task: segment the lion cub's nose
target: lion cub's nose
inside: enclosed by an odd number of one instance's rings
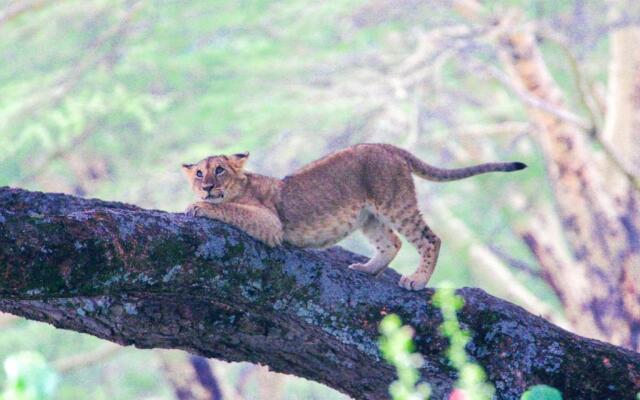
[[[203,185],[202,188],[203,190],[208,192],[209,191],[212,189],[213,189],[214,185],[212,184],[210,185]]]

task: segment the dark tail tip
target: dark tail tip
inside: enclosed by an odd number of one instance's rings
[[[527,168],[527,166],[525,163],[519,162],[515,162],[511,164],[511,166],[510,170],[513,171],[521,170]]]

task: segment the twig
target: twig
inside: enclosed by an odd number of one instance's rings
[[[241,367],[238,378],[237,378],[235,386],[235,391],[241,395],[242,397],[246,397],[247,393],[247,386],[252,376],[258,372],[259,366],[247,363]]]
[[[105,360],[113,356],[125,348],[111,342],[107,342],[96,350],[71,356],[54,361],[53,365],[56,370],[61,373],[66,373],[76,369],[88,366]]]
[[[100,122],[96,121],[86,126],[80,134],[71,139],[71,140],[67,145],[60,147],[47,155],[47,157],[30,171],[30,172],[23,176],[19,177],[18,182],[23,183],[31,180],[37,177],[55,161],[66,156],[68,152],[78,149],[76,148],[88,139],[89,139]]]
[[[16,316],[9,314],[4,313],[0,313],[0,329],[2,329],[7,327],[18,321],[20,318]]]
[[[47,3],[54,3],[50,0],[33,0],[31,1],[12,1],[9,5],[5,7],[4,11],[0,15],[0,28],[2,28],[4,24],[18,17],[28,11],[40,9],[47,5]]]
[[[548,28],[541,28],[537,31],[542,37],[556,44],[564,54],[568,62],[580,102],[586,111],[593,126],[589,131],[599,131],[602,129],[604,117],[596,108],[596,102],[593,97],[592,93],[588,90],[589,84],[583,74],[576,58],[564,39],[557,36],[559,35]]]
[[[493,244],[488,244],[488,249],[504,262],[514,269],[523,272],[532,277],[538,278],[542,279],[542,274],[531,265],[522,260],[514,257],[509,254],[500,247]]]
[[[431,206],[439,219],[447,222],[443,225],[449,230],[448,235],[452,237],[456,237],[459,244],[466,246],[470,255],[475,261],[470,266],[475,269],[481,270],[483,275],[487,275],[487,269],[490,271],[488,275],[501,282],[501,286],[511,298],[523,305],[531,312],[543,316],[559,326],[568,327],[569,323],[564,317],[554,311],[550,306],[540,299],[517,280],[515,276],[509,271],[508,267],[483,244],[478,240],[464,222],[454,216],[448,208],[439,201],[432,201]]]
[[[563,108],[560,108],[548,102],[530,94],[520,88],[513,82],[507,78],[507,74],[496,67],[484,65],[480,67],[484,72],[497,81],[523,101],[525,104],[543,111],[586,130],[591,130],[591,125],[577,115]]]
[[[109,58],[117,48],[116,44],[128,30],[130,23],[134,17],[142,8],[142,0],[131,5],[126,11],[119,23],[99,36],[87,46],[87,51],[82,52],[83,58],[77,62],[72,64],[73,68],[64,76],[58,79],[55,83],[50,86],[45,94],[42,93],[32,96],[30,100],[7,116],[0,126],[10,126],[14,124],[16,120],[23,115],[31,113],[42,105],[51,102],[54,106],[67,94],[77,86],[85,72]],[[112,42],[110,50],[101,54],[100,51],[103,45],[110,41]]]
[[[519,302],[531,312],[541,316],[557,325],[566,329],[570,329],[571,325],[562,315],[554,311],[550,305],[543,301],[518,281],[516,277],[502,264],[498,258],[493,255],[489,249],[478,244],[473,244],[469,251],[470,256],[483,265],[477,266],[482,269],[482,273],[500,281],[505,285],[504,289],[509,295],[512,298]]]
[[[502,122],[489,124],[475,124],[461,125],[453,127],[450,134],[457,136],[466,136],[483,137],[495,135],[513,135],[524,132],[530,131],[532,127],[530,123],[517,121],[506,121]]]
[[[598,132],[594,132],[591,136],[592,140],[599,144],[605,155],[612,165],[622,173],[630,184],[631,186],[635,187],[636,190],[640,191],[640,176],[637,176],[626,168],[626,167],[613,152],[610,147],[600,136]]]

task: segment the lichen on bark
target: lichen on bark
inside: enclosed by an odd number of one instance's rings
[[[178,348],[206,357],[266,364],[273,370],[305,377],[326,384],[356,398],[378,399],[387,397],[387,387],[395,378],[393,369],[382,360],[377,350],[378,323],[387,313],[396,313],[415,328],[417,348],[426,362],[420,373],[432,385],[435,399],[447,396],[456,377],[444,354],[449,343],[439,334],[440,312],[431,303],[432,290],[409,292],[397,287],[398,274],[390,270],[377,279],[345,268],[348,264],[366,259],[337,247],[320,251],[284,246],[270,249],[236,229],[218,222],[92,199],[0,187],[0,310],[139,348]],[[640,355],[627,350],[573,335],[516,306],[471,287],[457,291],[466,301],[458,319],[473,336],[467,349],[471,357],[485,368],[491,381],[496,385],[498,399],[515,399],[531,385],[542,383],[557,387],[568,398],[631,398],[640,388]]]

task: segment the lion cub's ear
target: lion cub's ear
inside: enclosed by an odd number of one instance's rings
[[[191,164],[183,163],[181,166],[182,171],[188,176],[190,176],[192,168],[193,168],[194,164]]]
[[[249,152],[245,152],[243,153],[239,153],[229,156],[229,162],[232,166],[234,168],[238,170],[243,168],[245,163],[247,160],[249,156]]]

